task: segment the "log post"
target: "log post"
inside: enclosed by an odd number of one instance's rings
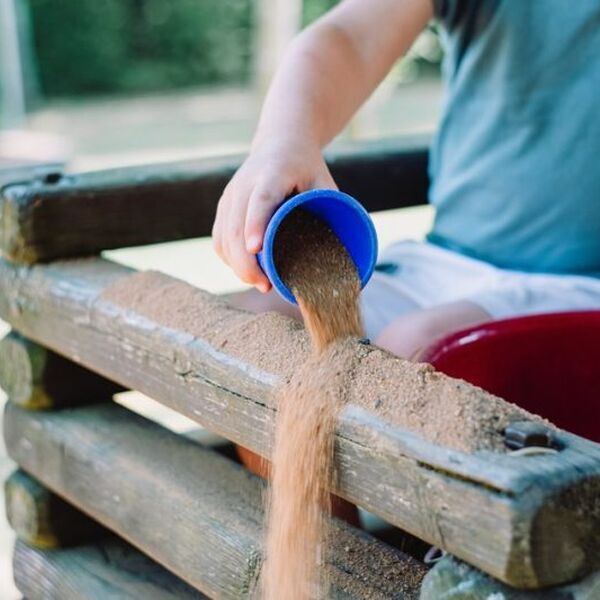
[[[257,19],[258,25],[256,29],[255,48],[257,59],[255,65],[255,84],[261,96],[265,94],[288,45],[302,27],[302,16],[303,0],[260,0],[257,4]]]
[[[504,600],[597,600],[600,596],[600,572],[593,573],[579,582],[542,590],[527,592],[513,588],[450,556],[446,556],[437,563],[428,573],[423,581],[420,600],[487,600],[493,599]]]
[[[100,535],[100,528],[95,522],[41,484],[22,470],[17,470],[6,480],[4,488],[7,520],[19,538],[31,546],[42,549],[56,548],[94,539]]]
[[[113,394],[123,390],[122,386],[116,384],[24,337],[13,330],[0,341],[0,385],[6,393],[10,401],[24,408],[33,410],[66,407],[76,404],[109,401]]]

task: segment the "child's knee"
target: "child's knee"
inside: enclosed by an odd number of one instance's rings
[[[413,359],[423,350],[432,344],[441,334],[438,323],[431,314],[415,312],[398,318],[384,329],[375,341],[376,345],[406,359]]]
[[[479,306],[469,301],[456,302],[406,314],[398,318],[385,328],[375,341],[377,345],[404,358],[417,360],[420,354],[438,339],[452,332],[490,320],[490,315]]]

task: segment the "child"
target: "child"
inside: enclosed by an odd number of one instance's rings
[[[367,334],[376,344],[409,358],[443,334],[488,320],[535,313],[600,308],[600,113],[600,2],[593,0],[345,0],[293,41],[270,88],[248,158],[224,190],[212,233],[216,250],[241,278],[265,293],[262,297],[254,290],[238,296],[234,303],[252,310],[276,310],[294,315],[295,308],[276,297],[256,261],[267,222],[283,197],[315,187],[336,187],[321,154],[321,149],[338,133],[434,15],[442,22],[446,53],[443,70],[447,91],[441,124],[430,154],[431,202],[436,208],[435,224],[426,242],[398,242],[382,254],[387,268],[376,273],[363,292],[362,309]]]

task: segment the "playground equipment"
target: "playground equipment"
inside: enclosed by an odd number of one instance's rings
[[[250,598],[260,572],[263,482],[217,450],[171,432],[110,401],[114,391],[137,389],[237,444],[268,457],[274,418],[272,392],[290,367],[277,359],[272,336],[301,355],[305,333],[282,318],[244,313],[208,293],[156,272],[140,274],[96,255],[105,249],[209,235],[219,193],[239,162],[232,160],[135,168],[79,175],[53,173],[5,185],[2,191],[0,242],[5,258],[0,264],[0,315],[14,330],[0,345],[0,378],[8,396],[4,435],[8,452],[21,468],[6,483],[8,517],[19,538],[15,555],[15,579],[25,597],[90,598],[154,597],[159,598]],[[504,433],[510,449],[472,452],[446,446],[390,424],[366,410],[350,405],[342,414],[335,440],[338,477],[332,491],[450,554],[429,571],[422,562],[344,523],[336,523],[335,547],[326,567],[333,581],[332,596],[339,598],[536,598],[592,600],[600,594],[600,445],[573,433],[530,422],[513,423]],[[369,211],[425,203],[427,154],[420,142],[398,140],[337,153],[328,160],[339,187],[361,200]],[[424,402],[434,402],[443,385],[457,386],[473,402],[487,398],[483,390],[440,374],[440,386],[424,392]],[[467,373],[453,371],[449,339],[433,361],[451,374],[467,377]],[[398,379],[399,403],[409,384]],[[489,365],[498,350],[477,357]],[[544,414],[543,398],[529,406]],[[370,382],[362,383],[356,393],[369,394]],[[259,335],[268,321],[271,336]],[[588,427],[577,431],[595,437]]]

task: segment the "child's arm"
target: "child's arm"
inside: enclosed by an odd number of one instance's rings
[[[433,0],[344,0],[334,9],[300,34],[290,46],[267,95],[248,158],[229,183],[220,200],[213,230],[213,240],[216,251],[234,270],[241,279],[266,292],[271,286],[258,266],[255,255],[260,250],[266,225],[276,206],[289,194],[317,187],[336,187],[321,154],[321,148],[336,135],[385,76],[393,64],[408,48],[433,15]]]

